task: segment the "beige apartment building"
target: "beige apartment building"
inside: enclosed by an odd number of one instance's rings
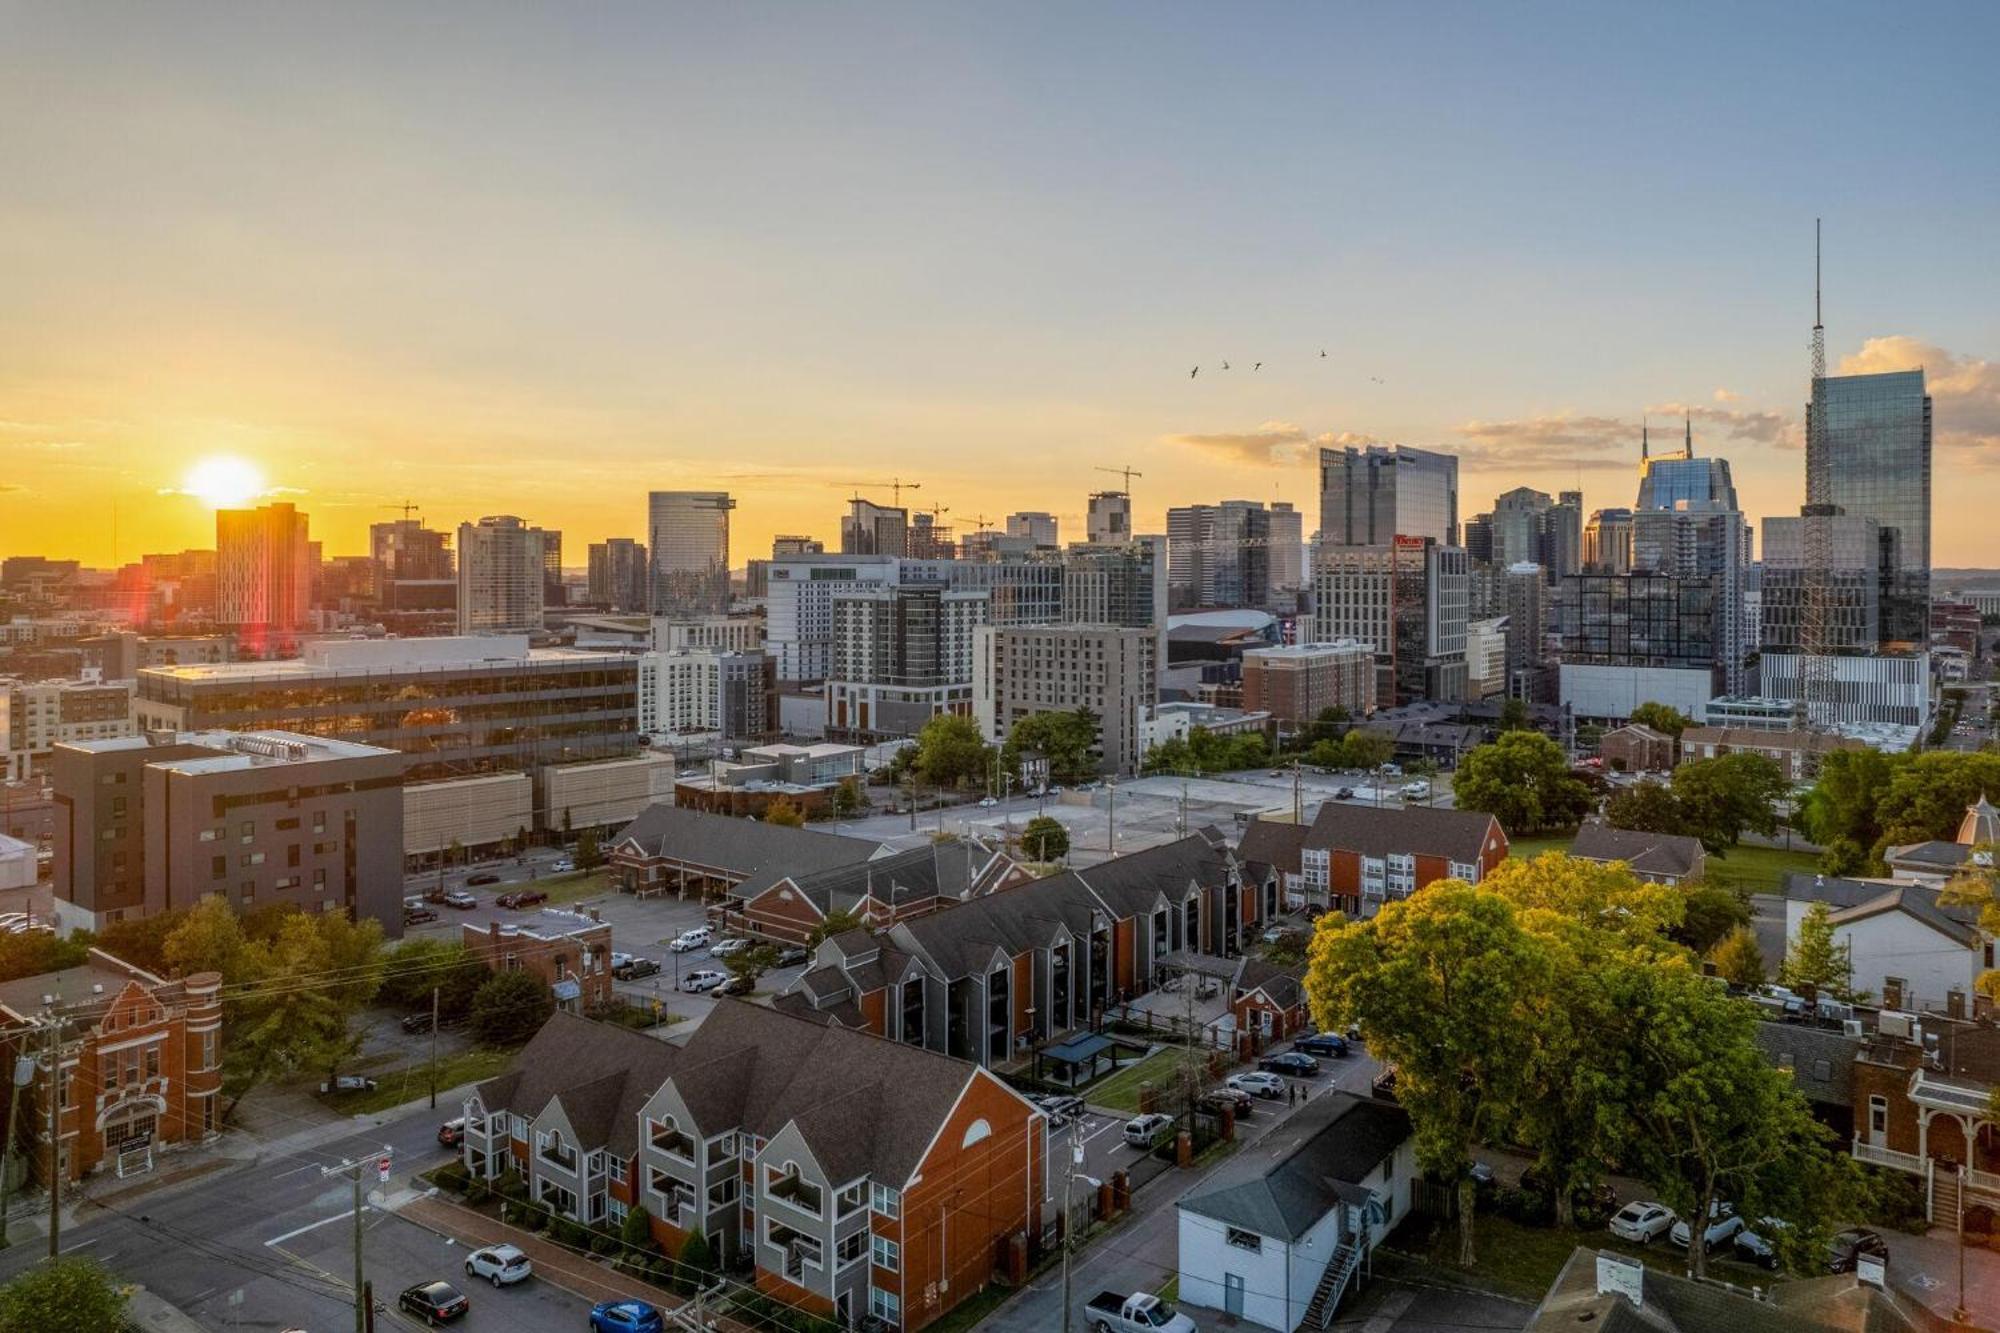
[[[974,631],[973,695],[975,716],[988,740],[999,744],[1022,718],[1040,712],[1088,709],[1100,718],[1101,771],[1116,774],[1136,773],[1140,763],[1142,724],[1153,701],[1151,686],[1153,631],[1138,627],[1073,624],[1013,627],[981,626]]]

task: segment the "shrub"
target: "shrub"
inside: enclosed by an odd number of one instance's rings
[[[450,1190],[455,1193],[463,1194],[467,1192],[472,1182],[471,1174],[462,1161],[455,1160],[437,1168],[429,1174],[432,1182],[442,1188]]]
[[[554,998],[547,984],[533,973],[523,971],[495,973],[480,986],[471,1003],[471,1017],[474,1033],[481,1042],[496,1046],[516,1046],[524,1043],[538,1031],[554,1011]]]
[[[589,1249],[596,1256],[610,1256],[618,1254],[622,1248],[620,1236],[606,1222],[601,1222],[590,1229]]]
[[[1925,1192],[1920,1177],[1882,1168],[1863,1167],[1867,1182],[1868,1211],[1862,1220],[1872,1225],[1917,1234],[1924,1234],[1930,1226],[1926,1215]]]
[[[593,1238],[589,1228],[572,1220],[551,1214],[550,1233],[552,1239],[570,1249],[583,1250],[591,1247]]]

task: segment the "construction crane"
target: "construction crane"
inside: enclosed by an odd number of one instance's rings
[[[1123,476],[1124,482],[1123,493],[1130,495],[1130,479],[1145,474],[1128,466],[1120,467],[1112,467],[1098,466],[1095,470]]]
[[[1832,519],[1839,511],[1832,498],[1831,461],[1827,454],[1826,429],[1827,404],[1825,343],[1821,296],[1820,222],[1815,222],[1815,319],[1811,342],[1811,384],[1806,455],[1806,501],[1801,510],[1804,581],[1799,638],[1799,667],[1795,721],[1808,732],[1830,729],[1833,722],[1834,687],[1832,653]],[[1816,752],[1808,747],[1808,769],[1816,768]]]
[[[864,498],[859,492],[864,488],[878,490],[885,487],[892,490],[894,507],[900,507],[900,494],[903,489],[921,489],[921,482],[906,482],[898,477],[887,481],[845,482],[834,484],[853,488],[856,493],[852,498],[857,502]]]
[[[421,508],[415,501],[406,500],[400,504],[393,504],[378,506],[382,508],[400,510],[406,523],[413,513]]]

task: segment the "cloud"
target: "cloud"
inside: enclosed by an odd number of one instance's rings
[[[1674,402],[1649,406],[1647,412],[1651,416],[1692,417],[1698,435],[1711,435],[1718,432],[1725,438],[1786,447],[1799,447],[1803,441],[1797,438],[1799,423],[1779,412],[1745,410]]]
[[[17,484],[5,482],[0,482],[0,494],[22,492],[25,488]]]
[[[1348,431],[1311,434],[1296,424],[1270,420],[1251,431],[1237,433],[1185,434],[1166,437],[1168,443],[1195,448],[1243,465],[1274,467],[1296,466],[1308,460],[1313,450],[1322,447],[1361,446],[1383,442],[1374,436]]]
[[[1978,451],[1973,462],[2000,467],[2000,363],[1956,353],[1908,336],[1894,335],[1865,340],[1860,351],[1840,360],[1838,374],[1862,374],[1914,369],[1925,370],[1927,389],[1933,400],[1935,442],[1946,447]]]
[[[1713,392],[1713,399],[1719,403],[1728,403],[1740,400],[1740,395],[1724,387],[1718,387]]]
[[[1606,469],[1631,467],[1636,458],[1636,427],[1630,422],[1610,417],[1560,412],[1507,420],[1468,420],[1455,429],[1467,443],[1457,451],[1463,471],[1488,471],[1529,468]]]

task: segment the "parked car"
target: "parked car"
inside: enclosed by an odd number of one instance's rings
[[[612,967],[614,978],[626,980],[634,980],[657,974],[661,970],[658,962],[642,956],[626,955],[621,959],[614,954]]]
[[[1127,1121],[1122,1130],[1125,1142],[1129,1145],[1148,1150],[1156,1145],[1172,1127],[1174,1122],[1172,1117],[1156,1112],[1141,1115]]]
[[[978,802],[979,808],[992,808],[998,805],[998,801],[992,797],[985,797]]]
[[[1711,1201],[1708,1216],[1708,1223],[1703,1232],[1702,1241],[1704,1250],[1711,1253],[1732,1239],[1744,1226],[1743,1220],[1737,1215],[1733,1204],[1723,1200]],[[1677,1220],[1669,1233],[1671,1241],[1677,1248],[1687,1248],[1691,1239],[1691,1227],[1688,1219]]]
[[[419,901],[415,906],[406,904],[403,910],[403,921],[406,926],[440,920],[440,915],[436,909]]]
[[[433,904],[442,905],[446,902],[448,894],[441,886],[433,885],[422,893],[422,901]]]
[[[1286,1085],[1282,1079],[1268,1072],[1247,1072],[1228,1076],[1224,1086],[1255,1096],[1269,1099],[1285,1096]]]
[[[1765,1217],[1758,1220],[1755,1231],[1746,1226],[1735,1234],[1733,1245],[1738,1259],[1774,1270],[1780,1266],[1773,1237],[1788,1229],[1790,1224],[1779,1218]]]
[[[1677,1220],[1673,1211],[1661,1203],[1636,1201],[1627,1205],[1611,1217],[1608,1227],[1612,1234],[1622,1239],[1639,1244],[1649,1244],[1672,1229]]]
[[[456,1147],[463,1141],[466,1121],[464,1117],[458,1117],[442,1123],[437,1132],[437,1140],[440,1145],[446,1147]]]
[[[567,873],[573,871],[575,867],[572,860],[566,858],[558,860],[551,865],[551,873]]]
[[[1353,787],[1342,786],[1335,792],[1335,799],[1340,800],[1350,800],[1354,798],[1355,793]]]
[[[773,965],[779,969],[798,965],[807,962],[811,955],[805,948],[797,946],[785,946],[776,953]]]
[[[1150,1293],[1136,1293],[1125,1295],[1107,1290],[1092,1298],[1085,1307],[1085,1317],[1090,1333],[1195,1333],[1197,1327],[1191,1318],[1176,1311],[1171,1304]]]
[[[710,927],[703,925],[686,930],[674,939],[669,946],[672,952],[679,953],[689,952],[708,945],[714,933]]]
[[[484,872],[467,877],[467,885],[476,886],[490,885],[500,882],[500,875],[490,872]]]
[[[1063,1094],[1045,1094],[1038,1099],[1038,1103],[1048,1114],[1052,1128],[1060,1128],[1069,1124],[1083,1115],[1087,1109],[1082,1098]]]
[[[714,989],[713,993],[718,996],[747,996],[755,991],[755,979],[747,974],[733,975],[726,981]]]
[[[710,992],[725,984],[729,979],[729,973],[713,969],[700,969],[683,976],[678,987],[683,991],[697,994]]]
[[[499,907],[511,909],[520,909],[548,902],[548,893],[535,889],[521,889],[499,895],[494,901]]]
[[[590,1313],[589,1333],[662,1333],[664,1321],[660,1310],[648,1303],[634,1300],[621,1300],[601,1303],[593,1307]]]
[[[1330,1033],[1314,1033],[1296,1039],[1293,1044],[1293,1050],[1315,1056],[1346,1057],[1349,1053],[1349,1045],[1343,1037]]]
[[[752,941],[739,937],[726,937],[711,944],[708,951],[711,957],[726,958],[745,951],[752,947]]]
[[[464,889],[454,889],[445,894],[443,901],[446,906],[459,910],[469,910],[477,907],[478,901],[474,895]]]
[[[469,1300],[447,1281],[433,1281],[406,1288],[398,1298],[398,1310],[417,1316],[429,1327],[459,1319],[469,1311]]]
[[[1836,1274],[1854,1272],[1860,1257],[1872,1257],[1887,1263],[1889,1256],[1888,1246],[1880,1234],[1868,1228],[1852,1228],[1836,1234],[1829,1245],[1828,1271]]]
[[[1294,1051],[1261,1057],[1257,1065],[1260,1071],[1296,1077],[1312,1077],[1319,1072],[1319,1062],[1310,1055]]]
[[[1248,1093],[1238,1089],[1225,1086],[1205,1092],[1197,1103],[1204,1109],[1218,1113],[1226,1107],[1238,1118],[1249,1117],[1254,1111],[1255,1099]]]
[[[532,1276],[532,1265],[526,1253],[509,1243],[474,1250],[465,1260],[465,1271],[468,1276],[490,1280],[495,1287],[515,1284]]]
[[[319,1086],[320,1093],[372,1091],[376,1090],[377,1084],[373,1078],[357,1075],[339,1075],[330,1082],[323,1081]]]

